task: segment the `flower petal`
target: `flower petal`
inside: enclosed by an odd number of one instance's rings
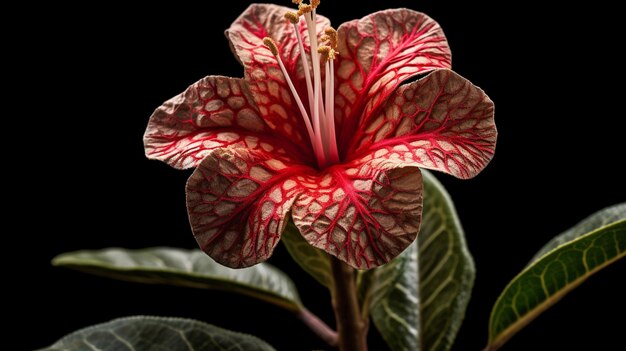
[[[441,69],[433,72],[423,79],[402,86],[390,97],[382,110],[368,119],[355,136],[357,148],[356,154],[387,151],[404,162],[414,163],[420,167],[441,171],[463,179],[471,178],[479,173],[493,157],[497,135],[494,119],[494,104],[482,90],[451,70]]]
[[[298,76],[303,78],[302,66],[300,66],[300,53],[296,35],[292,23],[286,20],[284,16],[287,11],[295,12],[293,8],[269,4],[251,4],[231,25],[226,32],[226,36],[230,40],[231,48],[238,59],[244,66],[246,74],[254,77],[254,71],[268,64],[277,67],[275,58],[263,43],[264,37],[270,37],[277,43],[282,58],[292,78],[299,69]],[[310,50],[308,30],[304,20],[301,16],[298,26],[307,54]],[[319,37],[325,28],[330,26],[330,21],[317,13],[317,27],[316,32]]]
[[[144,137],[145,152],[148,158],[163,161],[176,168],[182,169],[194,167],[214,149],[235,146],[256,149],[272,150],[278,155],[283,155],[293,148],[268,134],[269,128],[260,117],[249,91],[244,80],[213,76],[209,76],[193,84],[182,93],[166,102],[155,110],[149,121]]]
[[[421,174],[418,168],[391,162],[383,162],[370,158],[368,162],[358,161],[330,168],[323,174],[307,179],[298,179],[302,182],[303,191],[294,204],[292,210],[294,222],[307,242],[337,257],[355,268],[366,269],[381,265],[394,258],[413,242],[417,235],[421,221],[423,184]]]
[[[272,157],[272,154],[258,150],[230,148],[214,150],[202,161],[187,182],[187,205],[190,221],[195,238],[202,249],[217,262],[232,268],[240,268],[250,266],[263,261],[270,257],[286,224],[286,216],[292,205],[297,191],[296,182],[290,179],[291,175],[309,169],[305,166],[287,163]]]
[[[226,32],[231,44],[231,48],[245,68],[245,77],[249,82],[249,86],[262,115],[273,131],[300,144],[308,144],[308,137],[299,111],[294,101],[288,85],[275,57],[263,43],[263,38],[270,37],[277,43],[279,52],[287,71],[300,95],[304,104],[308,104],[304,71],[301,63],[299,46],[293,24],[284,18],[285,13],[294,9],[286,7],[268,4],[252,4],[244,12],[230,27]],[[304,43],[305,51],[310,52],[308,31],[304,19],[300,18],[298,28]],[[325,17],[317,15],[317,29],[318,37],[330,23]],[[310,53],[307,57],[310,68]]]
[[[450,68],[451,54],[446,38],[441,28],[433,19],[422,13],[407,9],[392,9],[373,13],[361,19],[348,22],[341,25],[338,30],[339,38],[337,79],[336,116],[345,140],[359,123],[362,116],[366,116],[383,103],[391,92],[403,81],[416,75],[438,68]]]

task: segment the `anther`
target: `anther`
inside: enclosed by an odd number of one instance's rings
[[[263,42],[268,48],[271,51],[274,56],[278,56],[278,48],[274,40],[268,37],[263,38]]]
[[[330,46],[324,45],[323,45],[318,48],[317,52],[321,54],[325,54],[327,55],[331,49]]]
[[[334,49],[327,45],[324,45],[319,47],[317,51],[320,53],[325,60],[334,60],[336,57],[337,52]]]
[[[292,3],[297,4],[298,4],[298,5],[302,3],[302,0],[292,0]]]
[[[293,24],[297,24],[299,21],[299,15],[294,12],[289,11],[285,13],[284,17]]]
[[[313,9],[315,9],[319,6],[320,2],[320,0],[310,0],[310,4]]]
[[[324,39],[328,41],[332,49],[337,49],[338,39],[337,31],[333,28],[329,27],[325,29],[324,33],[327,35],[323,36],[328,39]]]
[[[312,12],[313,9],[312,9],[311,5],[301,3],[300,2],[299,7],[297,14],[300,15],[301,15]]]

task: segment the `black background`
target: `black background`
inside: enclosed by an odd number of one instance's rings
[[[6,308],[18,307],[19,315],[10,317],[13,333],[3,339],[16,342],[15,350],[43,347],[75,329],[119,317],[138,314],[188,317],[257,335],[282,350],[325,349],[325,345],[288,313],[252,299],[219,292],[134,284],[109,280],[49,266],[50,258],[65,251],[116,246],[135,248],[155,246],[196,247],[186,218],[184,185],[189,173],[143,158],[142,135],[148,118],[156,106],[206,75],[242,76],[243,70],[232,56],[222,33],[250,2],[230,0],[219,11],[208,1],[201,7],[182,4],[134,9],[106,4],[61,8],[34,7],[26,10],[23,23],[6,32],[15,48],[4,55],[18,59],[10,68],[21,78],[15,86],[17,112],[3,117],[19,125],[14,131],[24,139],[11,145],[8,172],[20,179],[16,205],[6,214],[19,222],[21,229],[12,234],[24,241],[6,248],[11,261],[4,269],[20,274],[3,284],[14,296],[4,301]],[[453,69],[485,90],[495,102],[499,137],[496,155],[489,167],[474,180],[462,181],[437,174],[454,198],[478,272],[472,299],[454,350],[478,350],[485,345],[489,310],[501,290],[547,240],[598,209],[626,200],[623,171],[624,155],[623,122],[624,60],[616,51],[623,41],[619,12],[598,2],[553,10],[532,2],[468,3],[464,5],[439,1],[365,1],[340,8],[339,1],[325,0],[318,10],[336,25],[384,8],[408,7],[425,12],[442,24],[453,51]],[[625,262],[617,263],[589,280],[511,340],[502,350],[559,349],[616,350],[622,348],[626,311]],[[288,272],[298,284],[305,305],[332,324],[328,293],[309,279],[280,247],[270,261]],[[378,334],[372,328],[370,350],[386,349]]]

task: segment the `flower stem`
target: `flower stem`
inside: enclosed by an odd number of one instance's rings
[[[338,336],[336,331],[332,329],[327,325],[318,317],[309,311],[305,308],[304,308],[298,312],[298,318],[323,340],[331,346],[337,346],[338,342]]]
[[[332,271],[334,282],[332,292],[332,300],[336,318],[338,335],[338,346],[341,351],[367,351],[367,346],[366,339],[367,335],[368,323],[361,315],[357,294],[356,283],[356,271],[341,261],[333,257],[331,260]]]

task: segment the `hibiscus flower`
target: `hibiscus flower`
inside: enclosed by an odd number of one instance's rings
[[[423,185],[420,168],[436,170],[464,179],[475,176],[487,165],[494,153],[496,138],[492,103],[482,90],[450,70],[451,54],[443,32],[436,22],[424,14],[407,9],[384,10],[343,24],[334,30],[327,19],[317,13],[318,0],[308,4],[299,3],[298,12],[277,5],[253,4],[225,31],[232,50],[245,69],[244,79],[215,76],[205,77],[155,110],[149,121],[144,140],[147,157],[163,161],[177,169],[196,168],[187,183],[187,205],[192,230],[201,248],[217,262],[230,267],[247,267],[266,260],[273,252],[290,218],[308,243],[359,269],[371,268],[389,262],[415,240],[421,223]]]

